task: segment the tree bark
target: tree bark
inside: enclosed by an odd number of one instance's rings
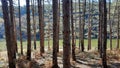
[[[31,0],[32,6],[32,14],[33,20],[33,24],[34,36],[34,50],[36,50],[36,26],[35,13],[35,1],[33,0]]]
[[[110,50],[112,50],[112,27],[111,16],[110,18],[111,14],[111,0],[109,0],[109,25],[110,29],[109,27],[110,31]]]
[[[80,7],[81,3],[80,0],[79,1],[79,31],[80,29],[79,34],[79,50],[81,46],[81,12],[80,14],[81,10],[81,5]]]
[[[53,64],[52,68],[60,68],[58,66],[57,57],[57,53],[58,41],[59,41],[58,36],[58,0],[52,0],[53,4],[52,2],[53,6],[52,5],[53,10]]]
[[[75,62],[76,61],[75,54],[75,40],[74,36],[75,38],[74,33],[74,28],[73,15],[73,0],[71,0],[71,27],[72,31],[71,29],[72,33],[72,58]]]
[[[26,0],[26,7],[27,19],[27,60],[31,60],[31,29],[30,26],[31,28],[30,17],[30,0]]]
[[[70,68],[70,48],[71,50],[70,41],[70,14],[69,16],[70,12],[67,10],[70,10],[70,0],[63,0],[63,6],[62,4],[63,12],[63,68]]]
[[[15,26],[14,13],[13,1],[11,0],[9,0],[10,6],[10,16],[11,28],[11,38],[12,36],[11,40],[13,44],[13,49],[12,50],[14,59],[15,57],[16,59],[17,46],[16,37],[15,30]]]
[[[6,41],[7,51],[8,56],[9,68],[16,68],[15,63],[15,61],[12,50],[13,48],[12,49],[13,45],[11,38],[12,38],[11,31],[11,24],[9,16],[8,5],[8,4],[7,0],[1,0],[3,13],[4,22],[5,30]]]
[[[107,11],[106,4],[106,0],[99,0],[100,6],[99,10],[100,8],[101,12],[100,11],[101,16],[100,19],[101,17],[101,22],[100,20],[102,29],[101,32],[102,30],[102,36],[101,37],[102,41],[101,50],[102,62],[103,68],[107,68],[107,62],[106,55],[107,41]]]
[[[57,51],[59,54],[59,39],[60,27],[60,0],[58,0],[58,29],[57,27],[58,31],[58,42]]]
[[[120,26],[119,21],[120,20],[119,17],[120,19],[119,12],[120,14],[119,9],[119,5],[117,5],[118,16],[117,29],[117,49],[119,49],[119,24]]]
[[[45,51],[44,50],[44,28],[43,15],[43,10],[42,6],[43,8],[42,4],[42,0],[38,0],[38,8],[39,20],[39,26],[40,38],[40,49],[41,57],[42,55]]]
[[[91,25],[92,27],[91,22],[91,18],[92,20],[91,16],[92,18],[91,14],[92,16],[91,9],[90,5],[91,7],[90,2],[91,4],[90,0],[89,1],[89,14],[88,27],[88,50],[92,49],[91,48]]]
[[[84,0],[83,11],[82,20],[83,18],[82,22],[82,26],[81,29],[82,27],[81,31],[82,29],[81,33],[82,31],[81,42],[81,49],[83,53],[84,49],[84,30],[85,22],[85,18],[86,6],[86,0]]]
[[[18,0],[18,4],[19,16],[19,26],[20,36],[20,40],[21,52],[22,56],[23,54],[23,46],[22,41],[22,37],[21,24],[21,13],[20,4],[20,0]]]

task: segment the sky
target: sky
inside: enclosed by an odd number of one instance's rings
[[[26,5],[26,0],[20,0],[20,5],[22,6]],[[18,4],[18,0],[14,0],[17,1]],[[48,1],[46,0],[44,0],[46,1]],[[75,0],[77,1],[79,0]],[[97,1],[99,0],[95,0]],[[108,0],[106,0],[108,1],[110,0]],[[51,0],[48,0],[49,1]],[[91,1],[92,1],[93,0],[91,0]],[[114,0],[111,0],[112,1]]]
[[[20,0],[20,6],[22,6],[26,5],[26,0]],[[19,0],[14,0],[17,2],[15,2],[17,5],[18,1]]]
[[[20,0],[20,6],[25,6],[26,4],[26,0]],[[18,4],[18,0],[13,0],[16,5]],[[45,2],[47,1],[51,1],[49,0],[45,0]],[[1,6],[1,1],[0,4]],[[77,1],[79,0],[75,0]],[[97,1],[99,0],[95,0]],[[108,0],[106,0],[108,1],[110,0]],[[114,0],[111,0],[112,1]]]
[[[20,6],[22,6],[26,5],[26,0],[20,0]],[[13,0],[13,2],[17,5],[18,4],[18,0]],[[0,6],[1,4],[1,0],[0,1]]]

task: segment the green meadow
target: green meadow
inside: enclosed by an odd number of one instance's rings
[[[3,41],[0,41],[0,51],[5,51],[6,49],[6,44],[5,40],[1,40]],[[98,40],[96,39],[92,39],[91,42],[92,49],[93,49],[97,48],[98,42]],[[113,39],[112,42],[113,48],[117,47],[116,46],[116,39]],[[23,46],[25,50],[27,47],[27,41],[23,41]],[[63,44],[63,40],[59,40],[60,49],[61,47],[62,49]],[[84,43],[86,48],[87,48],[88,42],[87,38],[86,40],[85,38]],[[110,40],[108,38],[107,42],[107,46],[109,49],[110,45]],[[46,39],[44,43],[45,44],[45,48],[47,48],[48,44],[48,41]],[[79,41],[80,40],[76,39],[76,46],[79,47]],[[40,45],[40,41],[36,41],[37,47],[38,49]],[[53,41],[52,40],[49,41],[50,43],[51,48],[53,44]],[[18,47],[20,50],[20,43],[21,42],[17,41]],[[31,42],[32,45],[32,49],[34,45],[33,42],[33,40],[32,43]],[[119,39],[119,41],[120,41],[120,40]]]

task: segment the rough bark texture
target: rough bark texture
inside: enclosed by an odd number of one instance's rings
[[[20,0],[18,0],[18,4],[19,16],[19,25],[20,37],[20,41],[21,53],[23,56],[23,46],[22,41],[22,37],[21,24],[21,15],[20,11],[21,13],[20,4]]]
[[[86,6],[86,0],[84,0],[83,11],[82,20],[83,18],[82,22],[82,26],[81,29],[82,27],[81,31],[82,29],[81,33],[82,31],[81,42],[81,49],[83,53],[84,49],[84,30],[85,22],[85,18]]]
[[[72,37],[72,58],[75,62],[76,61],[75,54],[75,39],[74,36],[75,38],[74,33],[74,28],[73,15],[73,0],[71,0],[71,25]]]
[[[109,27],[110,31],[110,50],[112,50],[112,27],[111,16],[110,18],[111,14],[111,0],[109,0],[109,23],[110,29]]]
[[[39,26],[40,38],[40,51],[41,55],[45,52],[44,49],[44,28],[43,15],[43,11],[42,7],[43,7],[42,5],[42,1],[40,0],[38,0],[38,8],[39,20]]]
[[[88,29],[88,50],[92,49],[91,48],[91,28],[92,24],[91,26],[91,20],[92,16],[90,15],[92,15],[91,13],[91,9],[90,5],[91,7],[90,2],[91,4],[90,0],[89,1],[89,16]]]
[[[26,8],[27,20],[27,60],[31,60],[31,29],[30,26],[31,28],[30,19],[30,6],[29,2],[31,1],[27,0],[26,1]]]
[[[11,30],[11,37],[13,38],[11,38],[13,49],[12,48],[13,56],[15,59],[16,57],[16,53],[17,47],[16,40],[15,27],[14,12],[13,1],[11,0],[9,0],[10,6],[9,5],[10,9],[10,19],[11,25],[10,23],[11,27],[10,26]]]
[[[8,56],[9,68],[15,68],[15,61],[12,50],[12,44],[13,46],[12,42],[11,37],[12,39],[11,30],[11,23],[9,18],[8,5],[7,0],[1,0],[2,5],[3,15],[5,27],[5,32],[6,40],[7,52]]]
[[[57,52],[59,52],[59,38],[60,26],[60,0],[58,0],[58,29],[57,27],[58,31],[58,41]]]
[[[120,19],[119,20],[120,16],[119,15],[120,11],[119,10],[120,6],[118,4],[117,6],[118,16],[117,29],[117,49],[119,49],[119,27],[120,29],[119,25],[120,25],[119,23]]]
[[[35,8],[34,4],[35,6],[35,1],[33,0],[31,0],[32,6],[32,12],[33,24],[34,36],[34,48],[36,51],[36,26],[35,13]]]
[[[102,21],[102,15],[101,11],[102,13],[101,8],[101,2],[99,0],[99,24],[98,28],[99,26],[99,30],[98,43],[98,50],[100,53],[100,55],[102,58],[101,54],[101,50],[102,46],[101,48],[102,44],[102,31],[101,33],[102,29],[102,26],[101,28],[102,25],[101,26]]]
[[[75,42],[74,43],[76,48],[76,42],[77,32],[76,31],[77,21],[76,17],[77,18],[76,16],[78,15],[74,14],[74,28],[75,26],[74,31],[74,38]],[[74,10],[75,14],[77,11],[77,3],[76,2],[78,1],[74,0],[75,2],[75,7],[74,5],[75,10],[74,8],[75,12]]]
[[[68,14],[70,14],[68,10],[70,10],[70,0],[63,0],[63,6],[62,4],[63,10],[63,68],[70,68],[70,48],[71,50],[70,43],[70,15]]]
[[[81,14],[79,14],[79,30],[80,30],[79,33],[79,50],[81,46]],[[79,1],[79,13],[81,12],[81,8],[80,4],[81,4],[80,0]]]
[[[107,11],[106,4],[106,0],[101,0],[99,1],[101,6],[100,7],[99,9],[101,9],[101,13],[100,11],[101,17],[100,16],[101,20],[101,22],[100,20],[101,24],[102,30],[101,29],[102,33],[102,36],[101,37],[102,41],[101,50],[102,62],[103,68],[107,68],[107,62],[106,55],[107,41]]]
[[[58,37],[58,0],[52,0],[53,4],[52,9],[53,7],[53,64],[52,68],[60,68],[58,67],[57,56],[57,52],[58,40],[59,42]]]

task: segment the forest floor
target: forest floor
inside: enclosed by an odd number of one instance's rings
[[[52,51],[48,51],[44,54],[42,55],[44,56],[40,56],[40,53],[37,51],[32,51],[32,60],[30,61],[26,60],[26,56],[22,56],[18,54],[18,58],[17,56],[18,59],[16,61],[16,65],[17,67],[15,68],[51,68],[52,66]],[[99,53],[97,51],[93,51],[79,52],[77,49],[76,51],[76,59],[77,59],[76,61],[72,61],[72,59],[70,60],[71,64],[71,68],[101,68],[102,63]],[[108,68],[120,68],[120,50],[111,50],[113,51],[107,50],[107,58]],[[7,68],[8,64],[7,61],[7,57],[6,52],[0,52],[0,68]],[[58,64],[60,68],[63,68],[63,64],[62,57],[63,53],[61,49],[60,52],[58,54]]]

